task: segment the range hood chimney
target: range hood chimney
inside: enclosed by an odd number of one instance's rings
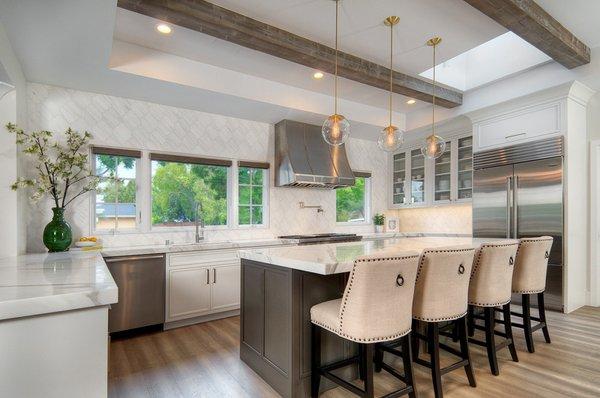
[[[324,188],[333,189],[340,187],[351,186],[355,185],[355,177],[347,159],[345,145],[334,147],[326,143],[322,137],[321,128],[322,127],[289,120],[283,120],[275,125],[275,186],[306,187]]]

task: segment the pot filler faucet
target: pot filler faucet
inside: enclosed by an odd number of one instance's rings
[[[204,240],[204,229],[205,227],[203,211],[203,207],[201,202],[196,202],[195,205],[195,243],[199,243]]]

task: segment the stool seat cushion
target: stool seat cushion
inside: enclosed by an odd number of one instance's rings
[[[313,306],[310,311],[311,321],[325,329],[337,334],[340,332],[340,310],[342,303],[342,298],[328,301]]]

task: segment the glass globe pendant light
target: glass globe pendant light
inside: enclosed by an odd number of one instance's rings
[[[392,108],[393,94],[393,27],[401,20],[396,16],[390,16],[384,20],[384,24],[390,27],[390,72],[389,105],[389,124],[381,132],[378,139],[378,145],[380,149],[386,152],[392,152],[397,150],[403,143],[404,138],[402,132],[397,127],[392,124],[393,106]]]
[[[436,48],[442,40],[440,37],[434,37],[427,41],[427,45],[433,47],[433,82],[432,105],[432,133],[425,139],[425,143],[421,150],[422,154],[426,157],[432,159],[439,158],[444,152],[446,148],[446,143],[444,139],[438,135],[435,134],[435,116],[436,94]]]
[[[339,0],[334,0],[336,4],[335,41],[335,56],[334,101],[334,113],[327,118],[323,124],[322,129],[322,134],[325,141],[332,146],[338,146],[344,144],[347,140],[350,134],[350,125],[347,119],[342,115],[338,114],[337,104],[338,88],[338,26]]]

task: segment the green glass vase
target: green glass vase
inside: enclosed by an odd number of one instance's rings
[[[64,220],[64,208],[56,207],[52,209],[53,213],[53,218],[46,226],[43,233],[43,242],[50,252],[60,252],[69,250],[69,248],[72,242],[72,233],[71,226]]]

